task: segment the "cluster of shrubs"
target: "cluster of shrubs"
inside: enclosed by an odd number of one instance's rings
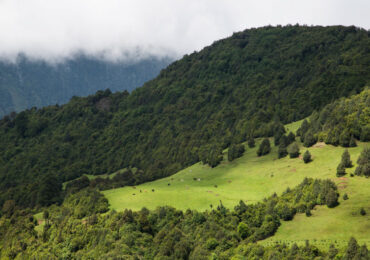
[[[359,176],[363,176],[368,177],[370,176],[370,148],[366,147],[367,148],[364,148],[359,157],[357,161],[358,166],[355,170],[355,174]],[[346,149],[343,153],[341,159],[341,160],[337,167],[337,175],[338,177],[346,175],[346,168],[350,168],[353,167],[353,163],[352,163],[348,149]]]

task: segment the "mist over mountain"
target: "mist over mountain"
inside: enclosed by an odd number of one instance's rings
[[[130,91],[140,86],[145,82],[153,78],[173,60],[170,58],[162,58],[150,57],[143,59],[130,62],[120,61],[110,61],[81,55],[55,64],[41,60],[32,60],[24,56],[19,56],[16,62],[0,61],[0,117],[1,117],[13,111],[18,111],[33,107],[40,107],[57,104],[63,104],[69,101],[72,96],[86,96],[100,90],[109,88],[112,92],[125,90]]]

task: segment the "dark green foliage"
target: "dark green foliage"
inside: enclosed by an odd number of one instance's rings
[[[357,242],[355,238],[351,237],[348,243],[348,244],[345,255],[344,255],[343,259],[346,260],[356,259],[359,255],[359,249],[360,247]],[[362,258],[357,258],[357,259],[361,259]]]
[[[311,155],[309,151],[307,149],[303,156],[303,159],[304,163],[308,163],[312,161]]]
[[[240,222],[237,228],[237,230],[241,238],[243,239],[247,238],[250,234],[251,232],[247,224],[246,224],[242,222]]]
[[[90,181],[87,176],[83,176],[77,179],[71,181],[67,183],[66,188],[67,191],[73,193],[77,192],[82,189],[90,186]]]
[[[317,141],[312,132],[313,131],[307,131],[304,136],[304,140],[303,144],[305,147],[309,147],[316,143],[316,141]]]
[[[346,173],[345,169],[345,165],[341,162],[340,162],[337,167],[337,169],[336,176],[339,177],[344,176]]]
[[[343,196],[343,200],[348,200],[349,198],[346,192]]]
[[[245,150],[244,145],[241,144],[235,145],[234,144],[230,146],[228,150],[228,159],[229,161],[233,161],[233,160],[242,156]]]
[[[338,205],[338,194],[334,189],[330,189],[332,190],[328,191],[326,198],[326,205],[330,208],[332,208]]]
[[[280,144],[278,148],[278,157],[279,159],[282,158],[286,157],[288,154],[288,152],[286,146],[282,144]]]
[[[282,145],[280,146],[286,147],[291,143],[289,139],[286,135],[282,135],[279,141],[279,146]]]
[[[204,146],[200,151],[199,155],[199,159],[205,164],[207,164],[212,167],[212,168],[217,166],[222,160],[223,159],[222,152],[221,148],[213,145],[206,145],[208,146]]]
[[[294,133],[290,132],[289,131],[288,137],[287,135],[288,141],[287,145],[291,144],[291,143],[295,142],[295,137]]]
[[[361,131],[360,140],[364,142],[369,141],[370,141],[370,127],[369,120],[367,117],[368,121],[367,119],[367,125],[364,125],[361,129]]]
[[[310,209],[306,209],[305,215],[308,217],[312,216],[312,214]]]
[[[6,201],[5,201],[2,207],[2,213],[4,214],[8,217],[10,217],[14,212],[16,208],[16,205],[14,200],[8,200]]]
[[[248,147],[251,148],[255,147],[255,141],[253,137],[250,137],[248,140]]]
[[[361,153],[357,161],[358,165],[355,171],[355,174],[358,175],[362,175],[368,177],[370,176],[370,148],[368,147],[366,147]]]
[[[299,132],[311,132],[318,137],[319,141],[324,141],[328,144],[336,145],[340,145],[344,147],[356,147],[356,139],[359,139],[365,142],[370,141],[370,111],[368,110],[370,97],[370,88],[366,87],[362,92],[356,95],[353,95],[346,99],[343,98],[325,106],[319,113],[313,113],[310,117],[310,123],[303,122]]]
[[[135,175],[133,172],[130,168],[125,170],[124,170],[114,175],[114,177],[101,178],[99,177],[94,179],[90,181],[89,186],[90,187],[94,188],[98,188],[100,190],[104,190],[116,188],[121,187],[128,185],[134,185],[142,182],[141,180],[143,173],[143,172],[139,170],[135,172]],[[67,191],[69,191],[68,188],[68,184],[67,187]]]
[[[66,197],[60,210],[63,211],[63,207],[69,208],[69,213],[73,216],[79,219],[89,216],[96,213],[103,213],[108,211],[108,202],[106,198],[100,193],[95,190],[91,189],[86,189],[74,194],[70,194]]]
[[[276,146],[280,144],[280,141],[282,137],[285,133],[285,129],[283,125],[281,124],[276,124],[274,131],[274,145]]]
[[[353,135],[351,135],[350,142],[349,143],[349,147],[356,147],[357,145],[356,141]]]
[[[244,136],[261,137],[273,136],[276,129],[276,122],[287,123],[307,117],[315,110],[319,111],[323,107],[337,98],[360,92],[370,81],[370,74],[368,48],[370,42],[367,31],[358,28],[338,26],[322,27],[295,26],[277,27],[268,26],[263,28],[245,30],[190,55],[186,55],[163,70],[158,77],[132,92],[112,93],[108,91],[99,91],[94,95],[84,98],[73,97],[67,105],[28,110],[16,121],[17,115],[12,114],[0,121],[0,204],[13,197],[19,207],[37,205],[38,184],[42,176],[49,172],[55,172],[62,181],[73,180],[85,174],[108,174],[127,167],[136,167],[143,171],[139,182],[153,180],[170,175],[200,160],[201,150],[208,145],[225,149],[232,143],[239,143]],[[210,152],[205,157],[214,167],[220,159],[220,153]],[[361,125],[361,130],[349,131],[356,138],[366,138],[368,130]],[[350,117],[363,119],[364,110],[358,116]]]
[[[295,142],[290,145],[289,145],[287,150],[289,154],[290,158],[295,158],[299,157],[300,152],[298,144]]]
[[[304,142],[304,138],[307,131],[309,130],[310,126],[310,125],[306,119],[302,122],[302,123],[300,127],[297,131],[297,135],[300,136],[300,141],[303,142]]]
[[[339,144],[344,147],[349,147],[350,145],[351,140],[351,136],[349,132],[349,131],[345,130],[347,131],[344,131],[340,134],[339,139]]]
[[[352,163],[351,158],[350,160],[350,155],[348,149],[346,149],[343,153],[341,158],[341,162],[345,168],[351,168],[353,166]]]
[[[364,208],[361,208],[360,211],[360,215],[365,216],[366,214],[366,212]]]
[[[329,180],[315,180],[306,178],[300,185],[283,193],[281,196],[273,195],[259,203],[246,205],[242,200],[233,210],[226,209],[221,203],[217,208],[210,211],[200,212],[193,210],[180,211],[170,207],[160,207],[154,210],[143,209],[136,212],[127,209],[123,212],[112,211],[102,214],[108,210],[108,204],[102,195],[95,190],[85,189],[77,193],[69,194],[61,206],[49,208],[48,224],[40,236],[34,231],[35,223],[30,218],[30,213],[16,214],[16,225],[10,223],[10,220],[3,216],[0,220],[0,228],[1,232],[0,241],[1,246],[0,258],[6,258],[10,251],[13,257],[20,259],[38,258],[47,259],[59,258],[78,259],[84,258],[95,259],[193,259],[209,259],[212,255],[218,259],[231,259],[238,256],[244,256],[248,259],[268,259],[267,255],[276,254],[277,259],[284,259],[301,256],[310,259],[314,256],[321,256],[325,257],[325,253],[313,248],[308,243],[303,249],[296,246],[291,249],[281,245],[265,248],[254,242],[270,237],[276,232],[282,220],[291,220],[296,212],[304,213],[316,205],[324,205],[328,199],[329,193],[337,191],[334,183]]]
[[[268,138],[264,138],[266,139],[263,139],[257,151],[257,155],[260,156],[261,156],[265,155],[269,153],[271,149],[270,142]]]
[[[57,175],[53,174],[48,174],[42,177],[39,189],[38,198],[38,204],[42,206],[48,206],[54,203],[57,203],[61,201],[62,189],[62,183],[60,179]]]

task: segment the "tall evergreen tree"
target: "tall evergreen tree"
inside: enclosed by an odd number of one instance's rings
[[[340,177],[345,175],[346,173],[344,164],[343,164],[341,161],[337,167],[337,174],[336,172],[337,177]]]
[[[355,171],[355,174],[358,175],[363,175],[367,177],[369,177],[370,175],[370,147],[365,147],[367,148],[364,148],[359,157],[357,161],[358,165],[358,166]]]
[[[278,157],[279,159],[287,156],[288,154],[288,152],[286,146],[282,144],[280,144],[278,150]]]
[[[271,149],[270,142],[268,138],[265,138],[260,145],[258,151],[257,149],[257,154],[258,156],[262,156],[267,154],[269,153]]]
[[[341,162],[345,168],[349,168],[353,166],[352,163],[351,158],[350,160],[350,155],[348,149],[345,149],[345,150],[342,155]]]
[[[303,145],[306,147],[309,147],[316,143],[316,139],[313,134],[310,130],[306,132],[304,136],[304,141]]]

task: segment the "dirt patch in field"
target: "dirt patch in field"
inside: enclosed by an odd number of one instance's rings
[[[345,181],[347,181],[349,179],[345,177],[339,177],[338,179]]]
[[[315,144],[311,147],[316,148],[322,148],[326,146],[327,145],[323,142],[319,142]]]
[[[38,225],[42,225],[44,222],[44,220],[40,219],[38,221]]]
[[[289,171],[291,172],[296,172],[297,171],[296,168],[294,168]]]
[[[344,183],[340,185],[339,184],[337,185],[339,189],[343,189],[347,188],[348,184],[347,186],[347,183]]]
[[[232,183],[232,181],[230,180],[228,180],[228,183]]]
[[[212,193],[213,193],[213,191],[207,191],[205,192]]]

